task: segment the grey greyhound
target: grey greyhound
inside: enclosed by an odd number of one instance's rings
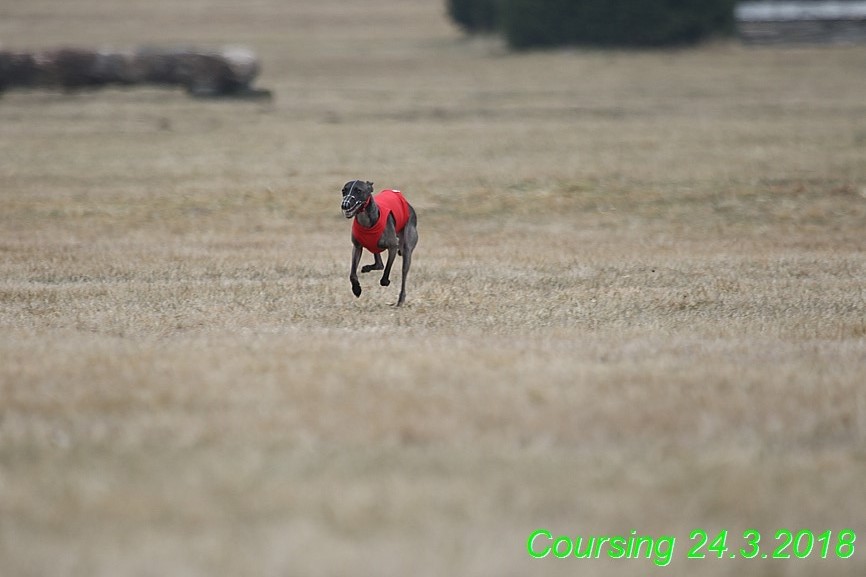
[[[396,306],[402,306],[405,301],[407,276],[411,265],[412,254],[418,240],[417,225],[417,216],[413,208],[398,190],[384,190],[373,196],[373,182],[352,179],[343,186],[341,209],[347,219],[355,218],[352,227],[352,240],[353,248],[350,273],[349,277],[354,295],[360,297],[362,290],[356,273],[364,247],[374,255],[374,264],[361,266],[361,273],[385,269],[379,284],[389,286],[391,268],[397,254],[402,255],[402,270],[401,289]],[[380,253],[387,248],[388,254],[387,263],[383,264]]]

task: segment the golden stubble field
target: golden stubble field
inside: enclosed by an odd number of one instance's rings
[[[264,65],[258,85],[274,90],[274,101],[192,101],[179,91],[11,92],[0,97],[0,562],[3,576],[268,576],[862,575],[866,556],[866,77],[866,47],[746,49],[730,41],[687,50],[642,53],[570,51],[510,55],[494,40],[466,40],[445,20],[443,2],[415,0],[221,2],[8,0],[0,4],[0,44],[6,48],[240,43],[256,49]],[[399,285],[383,289],[368,275],[359,300],[348,286],[349,225],[339,213],[339,189],[353,177],[404,190],[419,213],[420,240],[410,277],[407,307],[394,310]],[[657,568],[651,559],[531,559],[525,541],[536,528],[573,536],[675,535],[671,564]],[[837,532],[848,527],[861,536],[851,559],[819,558],[819,545],[806,559],[734,559],[749,528],[763,532],[762,552],[772,553],[778,529]],[[731,532],[725,559],[686,560],[694,529]]]

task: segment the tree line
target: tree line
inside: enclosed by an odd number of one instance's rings
[[[497,33],[502,35],[510,47],[517,49],[539,48],[572,45],[623,47],[657,47],[693,44],[712,36],[732,34],[734,27],[734,8],[737,0],[446,0],[448,13],[459,26],[470,33]]]

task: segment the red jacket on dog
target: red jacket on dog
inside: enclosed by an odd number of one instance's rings
[[[352,225],[352,235],[363,247],[373,253],[380,253],[384,250],[378,246],[378,241],[385,229],[389,215],[394,214],[396,232],[401,232],[408,221],[410,214],[409,204],[399,190],[383,190],[372,197],[375,201],[379,209],[379,219],[374,225],[368,228],[361,226],[356,218]]]

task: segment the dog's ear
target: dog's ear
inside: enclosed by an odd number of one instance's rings
[[[372,188],[374,183],[373,182],[367,181],[366,184],[371,188]]]

